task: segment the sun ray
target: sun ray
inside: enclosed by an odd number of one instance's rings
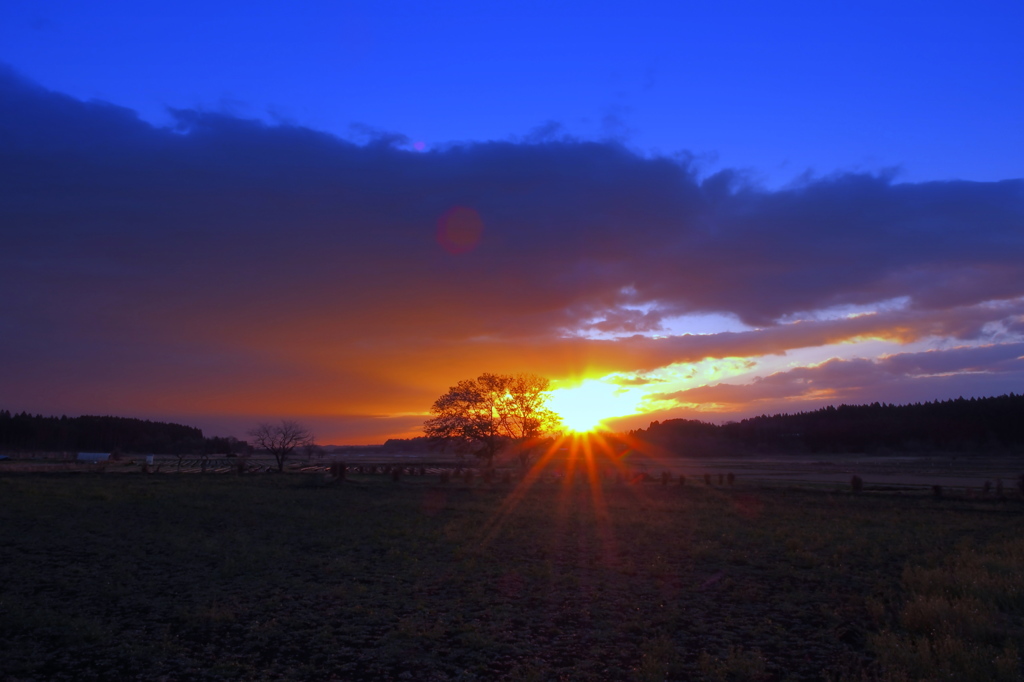
[[[514,510],[540,478],[550,461],[555,457],[561,444],[567,439],[563,436],[555,439],[526,472],[503,502],[491,520],[484,526],[482,544],[487,545],[494,539],[509,514]]]
[[[668,454],[658,447],[636,441],[630,437],[605,431],[563,434],[550,440],[536,459],[506,496],[497,510],[483,525],[480,535],[481,549],[495,541],[515,511],[534,487],[553,476],[558,489],[556,505],[550,521],[561,529],[573,514],[573,505],[583,503],[590,506],[600,539],[600,556],[611,565],[618,561],[617,546],[605,486],[615,483],[613,478],[631,480],[630,471],[640,461],[629,462],[631,455],[642,461],[667,463]],[[626,494],[643,498],[648,491],[645,486],[628,485],[621,489]],[[563,537],[559,532],[552,537]]]

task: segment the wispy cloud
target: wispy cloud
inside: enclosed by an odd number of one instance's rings
[[[934,392],[940,385],[944,395],[976,394],[982,385],[995,394],[1011,392],[1019,388],[1024,377],[1024,342],[896,354],[875,359],[833,359],[815,366],[801,367],[756,378],[746,384],[723,382],[670,393],[652,394],[649,398],[656,401],[671,401],[681,405],[710,405],[709,411],[731,412],[738,408],[745,412],[759,412],[765,404],[779,406],[819,402],[823,397],[834,403],[858,404],[862,402],[908,400],[920,400],[922,383]]]

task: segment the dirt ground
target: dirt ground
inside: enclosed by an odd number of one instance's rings
[[[740,478],[729,486],[590,477],[552,472],[531,482],[416,476],[352,475],[343,482],[317,473],[282,475],[0,474],[0,680],[497,680],[706,680],[710,681],[1019,680],[1024,639],[1023,506],[1014,498],[852,493],[846,489],[760,485]]]

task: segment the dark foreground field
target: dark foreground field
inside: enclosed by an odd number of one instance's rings
[[[143,476],[25,474],[0,477],[0,676],[7,680],[94,679],[587,680],[1020,679],[1024,607],[1024,514],[1018,500],[959,499],[727,486],[637,484],[540,482],[517,502],[513,485],[412,478],[396,483],[382,477],[328,484],[322,476]]]

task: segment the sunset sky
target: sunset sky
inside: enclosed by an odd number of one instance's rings
[[[557,409],[599,411],[617,431],[672,417],[720,421],[843,403],[906,402],[1024,392],[1024,3],[917,3],[440,2],[306,3],[177,2],[157,11],[131,2],[13,2],[0,7],[0,409],[47,414],[106,414],[178,421],[240,438],[261,418],[295,417],[311,425],[321,443],[370,443],[417,434],[433,400],[455,382],[487,372],[533,372],[553,379]]]

